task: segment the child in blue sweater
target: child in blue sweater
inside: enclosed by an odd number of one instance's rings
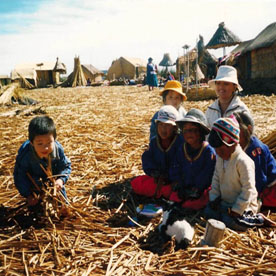
[[[207,121],[205,115],[201,110],[192,108],[188,112],[184,118],[177,121],[183,135],[185,143],[179,149],[176,156],[176,161],[175,165],[171,167],[170,174],[172,181],[177,183],[175,190],[171,195],[170,200],[182,203],[182,207],[197,210],[203,208],[207,204],[209,199],[208,192],[210,190],[211,182],[216,162],[215,151],[205,140],[205,137],[210,131],[207,125]]]
[[[176,120],[178,119],[178,112],[173,106],[165,105],[159,110],[156,121],[157,125],[157,131],[158,135],[151,140],[148,149],[142,154],[142,166],[146,175],[139,176],[132,180],[131,184],[134,192],[137,194],[149,197],[154,197],[158,198],[162,196],[168,199],[172,191],[171,180],[169,177],[169,170],[175,158],[177,150],[183,143],[183,138],[177,132]]]
[[[42,186],[47,180],[47,174],[54,176],[54,184],[58,192],[61,191],[65,199],[67,199],[66,195],[65,186],[71,172],[71,161],[65,156],[63,148],[60,143],[56,139],[56,129],[53,120],[47,116],[39,116],[32,119],[28,127],[29,139],[22,144],[18,152],[14,169],[14,182],[16,187],[21,195],[26,198],[29,206],[34,206],[38,204],[40,200],[38,196]]]
[[[235,112],[234,114],[236,118],[239,123],[240,129],[240,145],[250,158],[254,161],[255,165],[255,172],[256,188],[258,192],[258,195],[262,202],[262,205],[268,207],[276,207],[276,162],[267,145],[261,142],[254,134],[254,122],[252,118],[248,112],[245,111]]]

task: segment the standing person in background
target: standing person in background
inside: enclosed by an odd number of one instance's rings
[[[207,109],[206,114],[208,125],[211,128],[214,122],[218,119],[222,117],[227,117],[235,112],[243,110],[249,111],[248,107],[241,101],[237,94],[238,92],[242,91],[242,87],[239,84],[237,76],[237,71],[234,67],[225,65],[226,66],[220,66],[217,73],[216,78],[209,81],[208,83],[211,88],[215,89],[218,98],[216,99],[214,103],[210,105]]]
[[[158,87],[157,70],[157,66],[153,64],[153,60],[151,57],[148,59],[147,68],[147,82],[149,89],[149,91],[152,91],[154,87]]]
[[[172,81],[167,81],[163,91],[159,92],[162,97],[164,106],[165,105],[171,105],[177,109],[179,115],[179,119],[180,119],[184,118],[187,112],[186,111],[181,104],[187,99],[186,95],[183,91],[181,83],[175,80],[170,80]],[[150,133],[150,140],[156,136],[157,134],[156,124],[156,120],[158,116],[158,110],[154,115],[151,120]]]
[[[254,134],[254,122],[252,118],[248,112],[242,111],[240,112],[235,112],[234,115],[239,123],[240,129],[240,144],[242,148],[247,154],[255,163],[255,169],[256,189],[257,189],[259,198],[262,202],[262,206],[267,207],[276,207],[276,161],[269,149],[267,145],[263,144]]]

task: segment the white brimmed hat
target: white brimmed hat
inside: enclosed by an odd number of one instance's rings
[[[178,118],[178,112],[175,107],[174,107],[170,105],[165,105],[163,106],[162,106],[158,113],[158,116],[155,122],[161,122],[171,124],[175,126],[176,126],[176,121]]]
[[[227,65],[222,65],[224,66],[220,66],[217,72],[216,78],[209,81],[208,82],[209,86],[214,89],[215,89],[215,82],[217,81],[221,81],[230,82],[236,84],[237,86],[238,91],[242,91],[243,90],[241,86],[239,84],[237,75],[237,71],[234,67]]]

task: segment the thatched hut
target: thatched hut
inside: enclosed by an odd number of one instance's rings
[[[225,56],[225,47],[233,46],[240,43],[241,41],[238,36],[237,36],[231,31],[227,28],[225,26],[224,22],[221,22],[218,27],[218,28],[206,46],[206,49],[214,49],[223,48],[223,56]]]
[[[59,62],[57,57],[57,62],[45,62],[26,64],[20,64],[16,65],[14,69],[11,73],[11,80],[23,83],[21,79],[26,80],[30,83],[35,87],[46,87],[50,85],[54,85],[59,83],[60,79],[60,74],[66,73],[66,68],[65,64]]]
[[[113,61],[112,64],[108,70],[107,74],[107,78],[108,80],[112,80],[121,78],[126,79],[135,79],[140,77],[144,74],[146,74],[147,62],[142,59],[138,58],[120,57],[120,58]]]
[[[102,82],[103,80],[104,73],[103,72],[99,70],[91,64],[81,64],[82,70],[87,81],[89,78],[91,82],[94,83],[98,82]]]
[[[276,92],[276,22],[268,26],[253,39],[245,42],[233,50],[232,54],[240,55],[231,63],[238,69],[239,75],[240,80],[243,87],[247,92],[261,92],[270,94]]]
[[[202,36],[199,36],[199,40],[196,47],[183,56],[179,57],[176,61],[176,72],[177,76],[179,76],[181,72],[185,72],[186,75],[188,60],[188,56],[189,58],[189,72],[192,74],[196,72],[197,68],[196,64],[198,64],[200,68],[206,79],[210,79],[214,77],[216,73],[217,59],[215,56],[211,55],[204,45],[204,41]]]

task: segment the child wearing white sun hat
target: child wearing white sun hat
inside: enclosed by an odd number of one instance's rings
[[[131,185],[134,192],[137,194],[149,197],[154,197],[158,198],[162,196],[168,199],[172,191],[171,180],[169,176],[169,172],[170,168],[174,162],[177,150],[183,145],[183,137],[178,134],[176,122],[178,118],[178,112],[172,105],[164,105],[159,111],[156,121],[157,127],[157,135],[150,142],[148,149],[142,154],[142,165],[145,175],[138,176],[131,181]]]
[[[217,96],[217,98],[214,103],[209,106],[206,111],[206,116],[209,127],[212,127],[213,123],[218,119],[222,117],[227,117],[234,113],[234,112],[246,110],[248,113],[249,110],[245,103],[241,101],[237,94],[238,92],[242,91],[242,87],[240,85],[238,81],[237,71],[233,66],[224,65],[219,67],[217,74],[215,79],[210,80],[208,83],[211,88],[215,89]]]

